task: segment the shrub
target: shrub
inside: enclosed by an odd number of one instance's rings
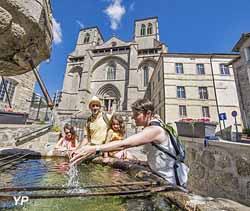
[[[247,134],[245,135],[250,136],[250,128],[244,128],[243,130],[243,134]]]
[[[51,131],[56,132],[60,132],[61,130],[59,126],[57,125],[53,126],[51,129]]]
[[[47,123],[43,120],[40,120],[39,124],[41,125],[45,125]]]

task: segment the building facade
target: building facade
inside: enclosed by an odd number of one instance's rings
[[[0,109],[3,110],[6,106],[9,107],[9,105],[8,98],[9,97],[10,102],[12,107],[15,112],[22,112],[29,113],[32,97],[36,80],[34,74],[28,73],[26,73],[21,75],[15,76],[4,77],[4,79],[8,95],[8,97],[5,90],[2,78],[0,78]]]
[[[140,97],[143,98],[150,78],[158,60],[160,53],[167,52],[166,46],[160,42],[158,24],[158,18],[151,18],[136,20],[134,24],[134,40],[127,42],[123,41],[114,36],[105,42],[98,27],[94,27],[82,29],[79,34],[75,50],[68,56],[62,92],[61,102],[58,108],[59,115],[64,116],[69,116],[77,112],[81,111],[85,113],[89,111],[88,106],[89,99],[94,95],[98,96],[103,101],[104,109],[109,112],[120,111],[128,111],[132,102]]]
[[[94,95],[98,96],[103,102],[104,110],[112,112],[129,112],[131,103],[139,98],[148,97],[154,102],[157,113],[167,122],[173,122],[182,118],[188,117],[197,118],[210,118],[211,120],[218,121],[218,113],[226,113],[228,119],[226,126],[234,124],[230,113],[234,110],[239,111],[239,106],[234,79],[234,75],[232,69],[228,68],[226,64],[237,56],[232,54],[199,54],[169,53],[167,47],[160,41],[159,32],[158,19],[155,17],[135,21],[134,30],[134,40],[126,42],[114,37],[105,42],[98,28],[96,27],[82,29],[79,34],[75,50],[68,56],[62,93],[62,97],[58,109],[59,115],[66,117],[78,112],[82,112],[87,115],[89,111],[88,104],[89,99]],[[241,122],[241,118],[239,114],[239,122]]]
[[[240,113],[235,83],[233,70],[227,66],[228,62],[237,57],[239,55],[231,54],[206,54],[184,53],[163,53],[160,57],[154,72],[151,78],[147,96],[154,102],[155,108],[155,112],[159,114],[166,122],[171,123],[185,118],[200,119],[208,118],[209,120],[218,122],[218,113],[226,113],[227,119],[225,122],[225,127],[227,127],[234,124],[234,119],[230,113],[235,110]],[[239,114],[237,118],[238,123],[241,123],[241,117]],[[222,129],[224,126],[222,123]]]
[[[249,96],[250,90],[250,33],[243,33],[241,37],[234,47],[233,50],[235,52],[239,52],[240,56],[236,58],[229,63],[232,64],[234,72],[236,85],[237,89],[240,106],[241,113],[244,127],[246,128],[250,128],[250,94]]]

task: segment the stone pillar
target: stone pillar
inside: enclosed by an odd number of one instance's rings
[[[132,44],[130,48],[129,63],[128,83],[127,87],[128,93],[129,98],[127,98],[127,105],[126,110],[130,110],[130,106],[133,101],[137,98],[138,80],[139,80],[137,77],[138,74],[136,73],[138,66],[138,53],[137,49],[138,45],[136,44]]]
[[[84,112],[89,110],[88,106],[88,102],[89,102],[91,96],[90,83],[92,72],[93,61],[89,51],[87,51],[85,56],[84,61],[82,76],[81,87],[79,90],[80,103],[81,107],[80,110]]]

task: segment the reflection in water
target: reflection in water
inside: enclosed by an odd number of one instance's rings
[[[100,165],[90,164],[83,164],[80,166],[69,166],[65,159],[48,159],[46,160],[28,160],[23,163],[17,165],[13,168],[0,173],[0,185],[3,186],[52,186],[78,186],[103,184],[112,183],[121,183],[130,182],[135,180],[119,170],[108,167],[104,167]],[[160,200],[155,197],[145,198],[147,199],[134,197],[106,197],[74,198],[52,199],[43,199],[31,200],[22,206],[15,206],[14,201],[8,202],[0,201],[0,208],[6,208],[6,210],[35,211],[101,211],[105,210],[110,211],[148,211],[158,210],[156,211],[167,210],[172,211],[177,209],[170,207],[161,197]],[[109,191],[113,189],[89,189],[87,190],[79,188],[80,189],[67,191],[43,191],[29,192],[29,194],[42,194],[65,193],[93,191]],[[12,194],[16,195],[24,195],[28,192],[19,192]]]
[[[68,162],[63,162],[55,165],[55,170],[60,173],[64,174],[68,172],[70,168]]]

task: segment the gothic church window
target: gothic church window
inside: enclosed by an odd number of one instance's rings
[[[116,65],[114,63],[110,63],[107,69],[107,80],[115,80],[116,78]]]
[[[152,23],[149,23],[147,29],[147,34],[150,35],[152,34]]]
[[[149,70],[148,66],[144,66],[143,68],[144,74],[144,85],[145,87],[148,86],[149,76]]]
[[[141,36],[145,36],[146,32],[146,28],[145,24],[142,24],[141,27]]]
[[[15,81],[8,79],[3,81],[5,82],[5,84],[9,99],[10,99],[10,103],[12,101],[15,91],[15,90],[17,83]],[[4,85],[2,80],[1,82],[0,85],[0,101],[4,102],[8,102],[7,95],[5,91]]]
[[[84,38],[84,44],[89,43],[90,38],[90,34],[88,33],[87,32]]]
[[[79,74],[79,83],[78,87],[80,88],[81,86],[82,74],[82,72],[77,73]]]

